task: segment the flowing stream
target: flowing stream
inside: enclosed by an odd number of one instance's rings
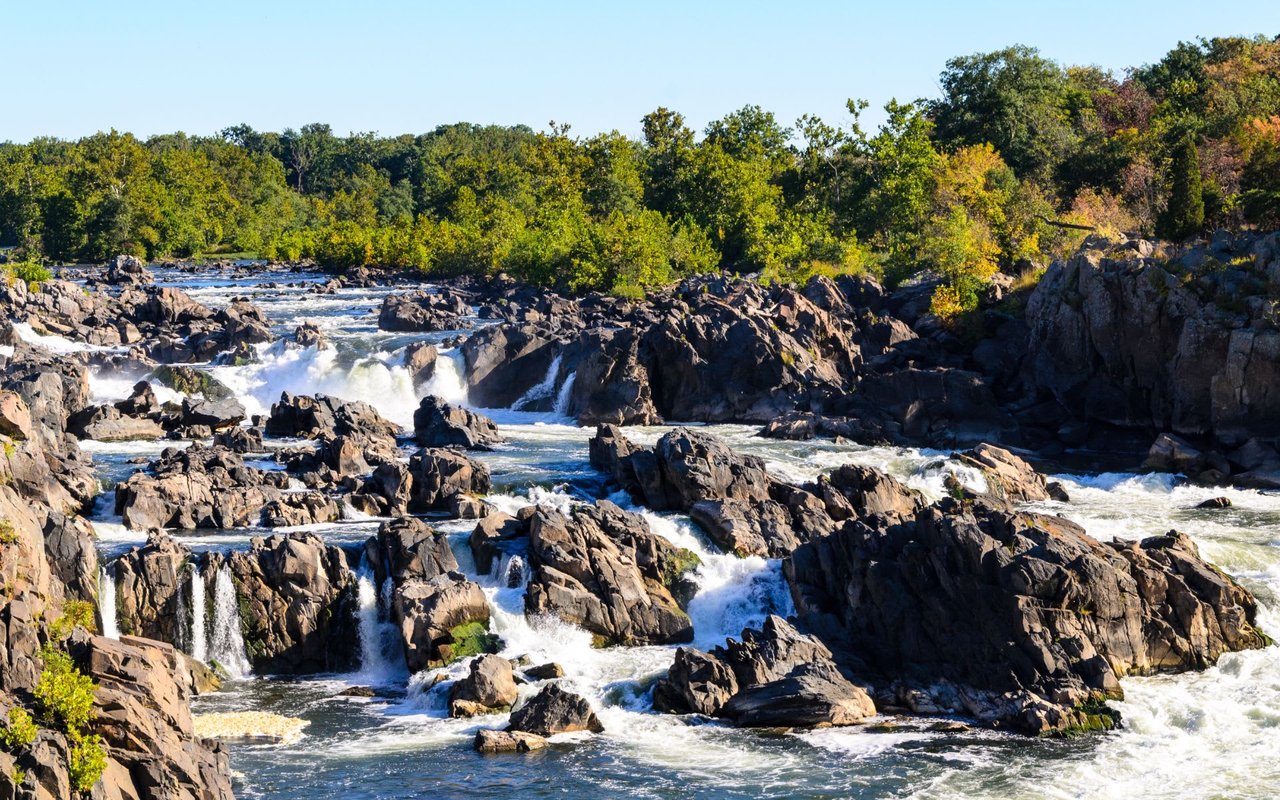
[[[385,593],[367,568],[359,570],[358,615],[362,666],[356,674],[282,680],[249,675],[233,582],[224,568],[214,576],[212,606],[206,611],[203,582],[193,575],[191,651],[236,675],[223,692],[198,699],[196,711],[257,709],[310,720],[304,737],[288,745],[236,744],[229,746],[240,797],[296,800],[441,797],[714,798],[993,798],[1274,797],[1280,784],[1280,648],[1225,656],[1205,673],[1124,680],[1123,730],[1074,740],[1036,740],[979,730],[944,734],[921,722],[894,720],[882,726],[782,734],[695,723],[649,711],[648,691],[673,658],[674,647],[592,648],[590,634],[552,618],[527,618],[523,612],[525,570],[504,560],[490,575],[477,575],[466,542],[472,523],[443,522],[462,569],[485,588],[504,655],[563,665],[568,683],[595,703],[607,731],[602,736],[559,736],[548,750],[527,756],[481,757],[469,745],[478,727],[501,727],[506,717],[453,720],[445,715],[448,682],[428,687],[426,675],[406,676],[385,617]],[[215,308],[243,295],[264,308],[282,337],[308,320],[324,329],[330,346],[301,348],[282,341],[260,347],[257,364],[207,368],[239,396],[251,413],[265,413],[282,392],[321,393],[372,403],[386,417],[409,427],[419,398],[429,392],[466,404],[465,368],[457,348],[441,350],[432,379],[417,388],[404,366],[403,348],[414,341],[442,342],[458,333],[394,334],[376,330],[376,311],[387,289],[348,289],[329,296],[258,285],[278,276],[244,280],[160,271],[157,277]],[[1072,517],[1098,538],[1140,538],[1176,528],[1193,536],[1205,555],[1258,594],[1265,631],[1280,635],[1280,494],[1186,486],[1167,475],[1060,475],[1073,500],[1039,508]],[[493,470],[493,502],[508,512],[531,503],[563,506],[597,493],[604,479],[587,462],[588,429],[579,429],[566,418],[573,374],[558,382],[559,364],[512,409],[482,410],[497,421],[508,443],[480,456]],[[698,591],[689,610],[698,647],[711,647],[772,613],[789,613],[791,602],[777,560],[735,558],[718,552],[686,517],[638,509],[658,534],[699,554]],[[874,465],[937,497],[948,471],[979,490],[982,477],[936,452],[821,442],[783,442],[760,439],[746,426],[714,426],[737,450],[759,454],[780,477],[806,480],[845,462]],[[153,458],[167,443],[87,444],[105,481],[127,476],[138,456]],[[125,530],[105,503],[94,520],[105,560],[145,540],[145,533]],[[197,551],[244,548],[256,529],[182,534]],[[327,540],[342,544],[360,543],[376,529],[377,520],[351,520],[315,528]],[[95,397],[127,395],[130,382],[93,380]],[[1234,501],[1228,510],[1196,510],[1196,503],[1221,494]],[[377,687],[372,699],[338,695],[352,685]],[[637,441],[653,442],[666,428],[628,429]],[[104,570],[104,626],[114,591]],[[532,413],[521,408],[547,398],[553,411]]]

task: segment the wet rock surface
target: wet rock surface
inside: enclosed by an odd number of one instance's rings
[[[624,511],[608,501],[599,501],[595,506],[571,508],[567,514],[541,508],[529,521],[529,555],[533,571],[527,591],[526,614],[552,613],[595,634],[602,644],[660,644],[690,641],[693,635],[692,623],[671,592],[686,571],[696,565],[696,556],[680,550],[650,531],[642,515]]]

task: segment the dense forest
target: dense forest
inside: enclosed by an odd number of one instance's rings
[[[1180,239],[1217,227],[1280,226],[1280,36],[1182,42],[1158,62],[1115,76],[1096,67],[1061,66],[1026,46],[954,58],[940,75],[941,97],[886,105],[887,122],[872,132],[858,122],[865,103],[849,101],[849,116],[835,123],[806,115],[788,127],[763,108],[748,106],[712,123],[698,136],[677,113],[661,107],[644,117],[641,141],[614,132],[581,138],[554,122],[546,130],[453,124],[420,136],[337,135],[323,123],[268,134],[240,124],[209,138],[176,133],[144,140],[112,130],[73,142],[47,138],[0,146],[0,246],[17,247],[17,258],[46,263],[103,259],[120,252],[155,258],[240,253],[290,260],[309,258],[331,267],[375,264],[442,274],[500,271],[570,290],[601,289],[625,295],[695,272],[719,268],[785,281],[816,273],[871,272],[894,284],[926,271],[943,279],[933,304],[944,316],[974,306],[983,286],[999,270],[1033,279],[1040,264],[1077,245],[1087,230],[1132,231]]]

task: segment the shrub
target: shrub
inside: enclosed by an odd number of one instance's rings
[[[67,654],[46,646],[42,653],[44,666],[34,691],[37,707],[46,723],[60,728],[70,734],[79,732],[89,721],[92,715],[96,685],[92,679],[79,671]]]
[[[6,519],[0,519],[0,545],[7,545],[16,544],[21,540],[10,521]]]
[[[16,707],[11,709],[8,714],[8,723],[0,731],[0,744],[6,749],[11,751],[30,746],[34,741],[38,732],[38,728],[29,712],[21,708]]]
[[[53,277],[49,270],[35,261],[27,260],[7,264],[3,267],[8,281],[21,280],[33,288],[40,283]]]
[[[50,636],[57,641],[66,638],[74,628],[81,627],[91,632],[96,632],[95,608],[92,603],[80,600],[68,600],[64,605],[63,614],[50,625]]]
[[[69,752],[69,775],[73,790],[81,794],[88,793],[102,776],[106,766],[106,751],[101,737],[95,734],[84,735],[76,734],[71,736],[71,746]]]

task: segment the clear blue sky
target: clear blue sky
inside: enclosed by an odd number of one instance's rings
[[[0,0],[0,42],[5,74],[0,81],[0,140],[25,141],[36,135],[75,137],[114,127],[144,136],[177,130],[206,135],[241,121],[266,131],[323,120],[337,131],[422,132],[447,122],[525,123],[542,130],[549,120],[571,123],[576,134],[615,129],[636,135],[642,115],[662,104],[679,111],[697,128],[747,103],[759,103],[788,124],[805,111],[843,122],[846,97],[866,97],[876,110],[887,100],[937,95],[937,76],[949,57],[1019,43],[1035,46],[1054,60],[1116,69],[1156,60],[1180,39],[1229,34],[1280,33],[1280,0],[1133,2],[995,2],[820,2],[816,0],[703,2],[461,2],[253,0],[139,2],[128,0]]]

